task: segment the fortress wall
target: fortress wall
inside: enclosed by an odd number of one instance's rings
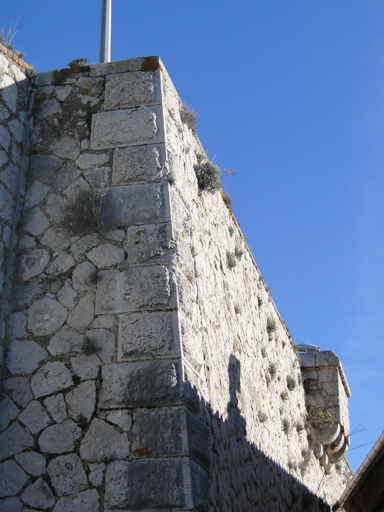
[[[63,84],[54,86],[52,72],[37,75],[38,94],[20,233],[18,266],[15,273],[2,384],[0,439],[0,511],[23,506],[60,512],[158,510],[187,511],[326,510],[319,497],[331,503],[336,500],[350,473],[347,462],[323,466],[307,445],[305,395],[300,372],[301,363],[230,209],[225,205],[221,192],[210,194],[199,190],[194,167],[203,150],[195,134],[180,120],[180,100],[160,59],[150,57],[63,71]],[[97,191],[104,225],[86,234],[60,227],[64,207],[82,190]],[[267,321],[276,320],[276,329],[267,331]],[[295,382],[293,391],[287,390],[287,376]],[[229,269],[227,252],[237,264]]]
[[[3,285],[5,277],[11,230],[14,215],[17,186],[17,176],[19,172],[21,163],[26,118],[28,109],[28,97],[29,85],[25,73],[25,67],[29,67],[12,52],[0,43],[0,167],[0,300],[2,299]]]

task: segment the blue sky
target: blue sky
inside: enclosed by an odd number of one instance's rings
[[[380,0],[204,0],[142,0],[138,2],[112,0],[112,61],[150,55],[160,55],[182,99],[198,111],[198,136],[219,167],[233,169],[237,174],[223,182],[224,189],[233,198],[233,209],[280,311],[297,343],[312,343],[335,352],[342,360],[352,392],[349,402],[351,430],[361,425],[366,429],[352,437],[352,448],[376,440],[384,428],[382,390],[384,345],[384,238],[383,233],[384,151],[384,3]],[[26,53],[25,60],[39,71],[65,67],[70,60],[84,56],[95,63],[98,59],[101,0],[15,0],[10,2],[2,1],[0,27],[18,23],[14,46]],[[371,447],[367,445],[350,451],[348,458],[355,471]]]

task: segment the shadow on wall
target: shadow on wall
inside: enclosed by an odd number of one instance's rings
[[[208,423],[212,433],[212,458],[209,474],[209,512],[227,512],[321,512],[330,511],[329,505],[308,490],[305,486],[257,448],[254,444],[248,441],[246,435],[246,420],[241,414],[238,405],[238,394],[240,390],[240,362],[235,356],[231,354],[228,367],[230,399],[227,406],[228,417],[224,421],[218,413],[213,413],[210,404],[199,397],[195,388],[187,384],[186,395],[187,405]]]

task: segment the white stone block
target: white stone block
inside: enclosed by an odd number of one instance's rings
[[[62,423],[53,425],[43,431],[38,440],[40,448],[43,453],[59,454],[67,452],[73,451],[76,440],[80,438],[82,434],[81,428],[75,423],[73,421],[67,420]]]
[[[62,362],[48,362],[32,377],[31,386],[35,398],[37,398],[51,394],[65,389],[73,385],[73,381],[70,372]]]
[[[105,93],[105,101],[104,106],[105,110],[113,110],[145,105],[161,104],[161,81],[160,69],[153,72],[143,72],[139,71],[113,75],[108,76],[106,80]]]
[[[36,336],[43,336],[51,334],[60,328],[67,318],[67,310],[58,302],[50,298],[45,297],[45,298],[37,300],[29,309],[27,314],[28,318],[28,327]]]
[[[166,161],[164,144],[132,147],[121,149],[116,149],[114,152],[112,176],[112,182],[115,186],[137,182],[146,182],[157,181],[169,175],[169,169]]]
[[[125,459],[129,454],[129,441],[126,433],[121,433],[115,428],[106,422],[98,418],[94,418],[80,446],[80,454],[83,460],[86,460],[92,462],[100,462],[119,459]]]
[[[59,497],[63,496],[76,494],[85,489],[88,485],[88,480],[81,461],[78,455],[74,454],[69,454],[67,455],[62,455],[57,457],[50,462],[48,466],[48,472],[53,486],[56,492]]]
[[[31,340],[22,341],[14,340],[10,344],[6,364],[9,371],[13,374],[31,374],[39,365],[39,363],[47,359],[48,355],[47,351],[35,342]]]

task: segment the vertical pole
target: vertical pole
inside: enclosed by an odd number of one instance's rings
[[[102,5],[101,28],[100,45],[99,62],[101,63],[110,62],[111,58],[111,4],[112,0],[102,0]]]

